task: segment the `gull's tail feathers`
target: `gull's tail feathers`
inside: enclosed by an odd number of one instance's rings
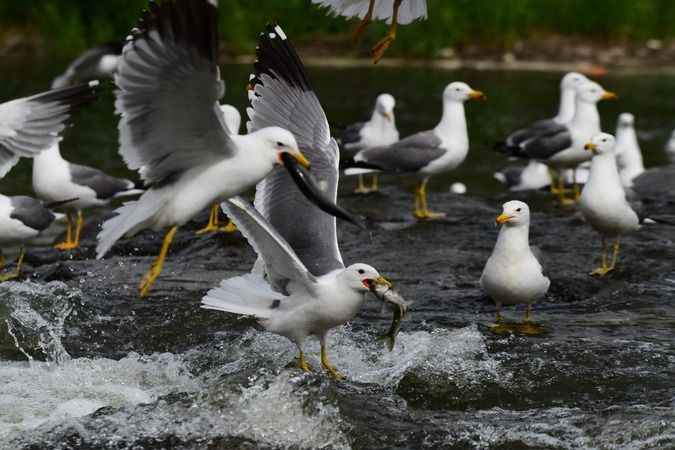
[[[128,202],[119,208],[115,210],[116,216],[103,223],[101,232],[97,236],[98,242],[96,250],[97,254],[96,258],[101,259],[119,239],[126,235],[132,235],[137,231],[161,209],[165,202],[163,197],[159,192],[152,190],[148,190],[136,201]]]
[[[251,273],[245,275],[223,280],[219,286],[210,290],[202,299],[202,308],[256,317],[258,319],[269,319],[281,303],[280,294],[273,291],[260,275]]]

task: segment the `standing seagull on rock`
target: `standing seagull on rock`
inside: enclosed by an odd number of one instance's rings
[[[391,145],[399,140],[399,133],[396,127],[394,112],[395,100],[393,96],[385,93],[378,96],[370,120],[353,124],[347,127],[344,131],[339,142],[341,149],[341,159],[352,159],[359,151],[368,148]],[[378,191],[378,181],[377,174],[373,175],[371,187],[367,189],[364,184],[363,175],[359,174],[358,179],[358,185],[354,192],[359,193],[366,193]]]
[[[543,273],[542,266],[533,252],[529,244],[530,211],[528,205],[520,201],[510,201],[503,204],[502,214],[498,216],[496,220],[497,224],[502,226],[492,254],[487,262],[480,280],[481,287],[493,300],[497,306],[496,325],[491,328],[496,332],[520,331],[526,334],[539,334],[542,328],[530,322],[531,305],[546,294],[550,285],[550,281]],[[502,323],[500,312],[502,304],[510,305],[519,304],[527,304],[524,323],[517,326]]]
[[[372,48],[372,56],[375,64],[381,59],[385,52],[395,40],[398,24],[405,25],[419,19],[427,19],[427,0],[312,0],[312,3],[329,8],[333,13],[346,17],[357,17],[363,19],[354,33],[354,40],[358,40],[372,20],[384,20],[391,25],[387,35]]]
[[[440,122],[434,129],[413,134],[389,146],[372,148],[361,151],[354,157],[354,167],[344,171],[349,175],[382,171],[387,173],[414,174],[419,180],[416,189],[414,214],[418,219],[425,220],[444,217],[445,213],[436,213],[429,210],[427,204],[426,186],[431,176],[451,171],[458,167],[466,158],[469,148],[469,143],[464,104],[466,100],[486,100],[485,96],[482,92],[474,90],[467,84],[462,82],[453,82],[446,86],[443,93],[443,112]]]
[[[552,125],[547,133],[537,135],[517,146],[508,146],[499,148],[512,156],[538,160],[544,162],[550,167],[560,172],[565,169],[573,169],[575,174],[573,178],[574,186],[574,199],[565,199],[564,190],[558,189],[557,193],[562,203],[576,202],[579,197],[578,186],[576,182],[576,166],[590,159],[588,152],[584,150],[584,146],[592,137],[601,132],[600,119],[597,108],[597,103],[602,100],[617,99],[616,94],[606,91],[598,84],[594,82],[586,82],[577,86],[576,91],[574,114],[573,118],[567,124]]]
[[[219,287],[213,289],[201,300],[204,308],[256,317],[267,330],[286,337],[295,343],[299,351],[298,366],[304,371],[312,370],[304,356],[303,345],[307,337],[314,335],[321,341],[321,364],[329,374],[338,379],[343,377],[328,360],[327,347],[328,331],[352,319],[359,311],[367,293],[382,285],[391,286],[372,266],[357,263],[345,268],[338,245],[335,219],[314,207],[302,195],[287,173],[277,168],[256,187],[255,209],[246,201],[239,198],[226,201],[223,208],[255,250],[259,257],[251,273],[222,281]],[[248,126],[250,131],[272,126],[287,126],[296,135],[300,148],[312,158],[314,175],[329,199],[335,201],[337,197],[339,150],[336,141],[332,139],[325,113],[309,83],[303,64],[279,25],[269,27],[260,36],[257,50]]]
[[[220,77],[217,61],[218,50],[217,5],[216,0],[166,0],[151,3],[123,50],[115,80],[117,86],[115,106],[120,118],[120,152],[129,168],[138,171],[148,188],[138,201],[130,202],[116,210],[117,216],[105,222],[98,237],[97,258],[101,259],[119,238],[147,229],[162,230],[168,228],[160,253],[139,285],[140,296],[145,297],[160,274],[171,243],[179,227],[216,202],[239,194],[254,186],[280,164],[287,166],[296,161],[308,168],[309,162],[299,150],[296,140],[290,132],[278,127],[268,127],[246,135],[232,135],[225,124],[218,102],[224,93],[224,84]]]
[[[508,154],[520,151],[537,138],[557,133],[561,126],[571,121],[574,115],[575,107],[576,88],[583,83],[590,81],[586,76],[576,72],[571,72],[562,77],[560,84],[560,97],[557,115],[552,118],[539,120],[524,128],[515,131],[508,136],[505,141],[496,144],[495,149]],[[502,177],[495,176],[512,190],[538,189],[550,184],[552,193],[558,194],[563,187],[564,179],[560,173],[554,186],[551,182],[551,176],[541,176],[547,169],[544,164],[535,160],[531,160],[527,167],[519,170],[515,167],[509,167],[501,170]]]

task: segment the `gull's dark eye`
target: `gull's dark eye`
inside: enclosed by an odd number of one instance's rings
[[[364,274],[366,272],[362,269],[358,269],[358,273],[360,274]]]
[[[278,142],[275,144],[279,147],[284,147],[284,144],[282,142]]]
[[[455,91],[459,92],[460,90],[460,88],[455,88]]]
[[[602,142],[606,142],[606,139],[602,139]]]
[[[521,212],[521,209],[523,208],[518,208],[517,207],[516,212]]]

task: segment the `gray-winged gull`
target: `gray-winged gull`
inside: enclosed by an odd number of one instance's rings
[[[360,151],[367,148],[391,145],[399,140],[399,133],[396,125],[394,112],[395,100],[392,95],[385,93],[379,95],[376,99],[375,106],[369,120],[365,122],[360,122],[349,125],[343,132],[339,141],[341,152],[341,159],[351,159]],[[359,193],[368,193],[378,190],[378,176],[374,173],[371,185],[368,189],[364,184],[363,175],[358,174],[358,185],[354,192]]]
[[[14,271],[0,274],[0,281],[5,281],[16,278],[20,275],[24,254],[24,244],[37,236],[51,225],[55,219],[55,215],[48,209],[70,201],[70,200],[46,205],[39,200],[26,196],[5,196],[0,194],[0,245],[4,246],[8,244],[14,245],[19,244],[21,247]],[[5,267],[5,261],[0,248],[0,268]]]
[[[237,195],[255,185],[279,165],[289,166],[296,162],[309,167],[309,162],[299,150],[295,137],[288,130],[277,127],[264,128],[246,135],[233,135],[227,128],[217,101],[225,94],[217,63],[218,47],[218,13],[216,0],[177,0],[151,3],[124,48],[115,77],[116,112],[120,115],[120,153],[129,168],[138,171],[148,188],[138,201],[130,202],[116,210],[117,215],[104,223],[98,238],[97,258],[102,258],[119,238],[150,228],[156,230],[167,229],[159,255],[139,285],[140,296],[147,296],[160,273],[171,243],[179,227],[215,202]]]
[[[634,178],[642,174],[645,170],[642,156],[634,126],[634,115],[630,113],[623,113],[618,116],[616,134],[616,145],[615,150],[620,178],[624,187],[632,187]]]
[[[372,50],[373,59],[376,64],[382,57],[384,53],[395,40],[398,24],[405,25],[419,19],[427,19],[427,0],[312,0],[312,3],[329,8],[332,13],[346,17],[357,17],[363,20],[354,32],[354,39],[358,40],[372,20],[383,20],[391,25],[386,36],[375,45]]]
[[[135,189],[135,183],[129,180],[113,177],[98,169],[69,162],[62,157],[59,143],[55,143],[47,150],[40,153],[33,158],[32,182],[34,191],[39,198],[47,202],[55,202],[65,199],[75,199],[64,206],[67,223],[66,237],[65,241],[54,245],[58,250],[71,250],[79,247],[81,232],[84,222],[83,210],[94,207],[104,206],[110,203],[113,199],[140,194],[143,190]],[[76,219],[72,217],[76,213]]]
[[[547,166],[535,160],[530,160],[526,166],[514,165],[506,166],[494,173],[494,178],[507,187],[510,191],[537,190],[551,185],[552,182],[550,172]]]
[[[586,150],[593,153],[590,177],[583,189],[578,207],[586,220],[602,236],[602,245],[601,266],[591,272],[591,275],[603,276],[615,269],[620,248],[620,239],[622,235],[639,229],[642,223],[658,222],[671,223],[653,216],[649,216],[643,211],[641,203],[632,190],[624,190],[617,167],[615,148],[616,140],[611,134],[601,133],[592,138],[585,146]],[[613,240],[611,262],[608,263],[608,253],[607,240]]]
[[[73,109],[93,99],[98,81],[72,87],[55,89],[27,97],[17,99],[0,104],[0,178],[4,177],[15,164],[19,161],[20,157],[34,157],[41,152],[47,149],[62,139],[61,134],[70,118]]]
[[[576,86],[575,106],[573,118],[565,124],[554,125],[550,123],[549,131],[545,134],[538,135],[520,145],[503,148],[509,155],[538,160],[545,163],[559,172],[565,169],[573,169],[575,174],[578,165],[590,159],[589,153],[584,150],[584,145],[595,135],[601,131],[600,118],[597,108],[597,102],[602,100],[617,99],[616,94],[606,91],[598,84],[594,82],[582,82]],[[564,203],[578,200],[579,194],[577,180],[573,178],[574,186],[574,200],[566,199],[561,185],[557,191],[560,201]]]
[[[286,172],[276,169],[256,187],[255,210],[243,199],[228,200],[222,206],[259,255],[252,273],[222,281],[219,287],[211,290],[202,300],[202,307],[257,317],[266,329],[287,337],[297,345],[299,352],[299,368],[310,371],[303,354],[303,343],[308,336],[315,335],[321,340],[321,364],[332,376],[341,377],[327,358],[327,335],[329,330],[352,319],[359,310],[368,291],[388,282],[372,267],[364,264],[355,264],[345,268],[338,245],[335,218],[318,210],[303,197]],[[332,138],[324,111],[310,84],[301,61],[280,26],[269,26],[259,38],[247,128],[252,131],[271,126],[287,126],[297,137],[299,146],[312,160],[314,177],[332,201],[337,199],[339,152],[336,141]]]
[[[432,219],[446,216],[446,214],[429,211],[427,204],[426,188],[429,178],[433,175],[448,172],[459,166],[466,158],[469,148],[469,143],[464,104],[467,100],[486,99],[484,94],[471,88],[468,84],[461,82],[452,82],[445,87],[443,94],[443,110],[441,120],[435,128],[411,135],[389,146],[372,148],[361,151],[354,158],[355,167],[345,170],[346,175],[381,171],[389,173],[414,174],[419,180],[416,189],[414,215],[419,219]]]
[[[530,211],[528,205],[520,201],[510,201],[503,204],[503,211],[495,220],[501,227],[497,241],[493,251],[486,264],[480,279],[481,288],[493,299],[497,308],[496,323],[492,328],[495,332],[518,331],[528,334],[537,334],[541,332],[541,328],[530,321],[531,305],[546,294],[550,285],[550,279],[543,274],[542,266],[533,252],[529,244]],[[513,305],[516,304],[527,304],[524,323],[516,326],[502,322],[500,312],[502,305]]]

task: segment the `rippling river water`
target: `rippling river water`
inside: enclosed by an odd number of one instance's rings
[[[415,224],[408,215],[412,199],[406,179],[400,188],[387,178],[383,193],[363,197],[350,194],[351,179],[343,181],[341,201],[345,207],[369,217],[372,227],[366,232],[340,223],[340,242],[346,262],[369,262],[395,281],[405,297],[416,302],[391,354],[375,339],[388,328],[390,317],[370,300],[356,320],[331,335],[330,345],[333,361],[348,379],[337,384],[321,374],[303,375],[293,367],[294,347],[283,338],[257,330],[254,321],[199,310],[200,297],[221,279],[248,270],[255,257],[240,235],[194,236],[195,222],[181,230],[154,295],[142,302],[136,298],[136,284],[159,247],[155,234],[146,233],[122,243],[103,262],[92,261],[96,222],[91,224],[82,251],[60,256],[45,245],[29,249],[26,281],[0,284],[0,449],[205,449],[420,449],[675,449],[675,230],[657,225],[626,238],[620,271],[601,281],[587,276],[600,247],[596,236],[572,211],[555,208],[544,193],[519,194],[533,206],[532,241],[543,249],[552,286],[548,297],[535,307],[535,318],[548,331],[540,337],[495,336],[486,328],[494,319],[494,305],[479,292],[478,279],[498,233],[493,223],[502,203],[510,198],[490,175],[506,161],[491,151],[491,144],[516,126],[555,113],[558,74],[487,72],[392,68],[315,69],[310,74],[334,129],[364,118],[376,93],[387,91],[397,97],[397,121],[403,134],[433,126],[438,119],[442,87],[449,81],[462,80],[487,93],[489,102],[466,105],[471,139],[470,157],[458,172],[432,181],[431,204],[449,214],[449,221]],[[605,130],[612,131],[618,112],[634,112],[647,166],[664,164],[663,145],[675,123],[675,78],[656,75],[615,75],[600,80],[605,87],[619,93],[620,101],[600,105]],[[94,106],[82,112],[63,144],[64,157],[128,176],[116,152],[116,124],[108,88]],[[0,99],[4,100],[43,89],[62,66],[49,62],[27,64],[16,60],[0,72]],[[243,108],[248,66],[225,66],[221,72],[228,84],[227,101]],[[0,183],[3,194],[30,193],[30,161],[24,161]],[[460,180],[469,187],[465,198],[448,193],[449,184]],[[312,365],[318,367],[318,343],[309,347]],[[510,308],[505,315],[518,320],[523,311]],[[666,212],[675,213],[675,205],[665,203]]]

